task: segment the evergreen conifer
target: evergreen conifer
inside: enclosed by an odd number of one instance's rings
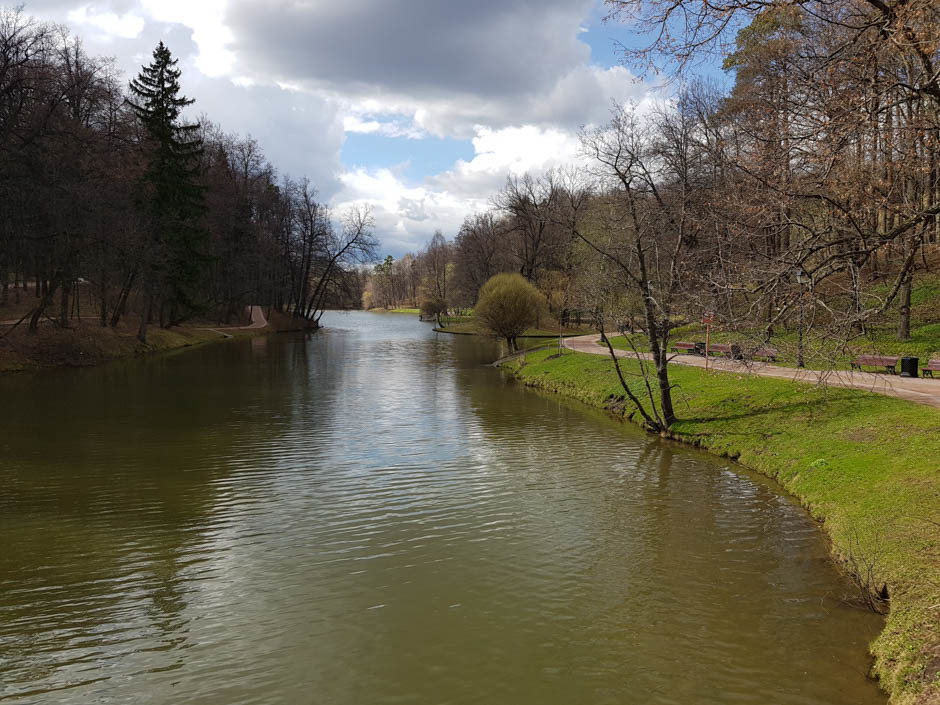
[[[153,312],[154,299],[158,301],[161,325],[174,325],[200,309],[193,293],[205,264],[204,243],[206,232],[199,219],[203,211],[203,188],[199,182],[202,143],[198,133],[200,125],[181,123],[180,112],[195,101],[182,95],[179,80],[181,73],[169,50],[161,41],[153,52],[153,60],[130,82],[128,104],[144,129],[144,151],[147,164],[141,196],[144,208],[149,217],[149,252],[142,253],[147,307],[144,313],[139,337],[145,341],[147,320]]]

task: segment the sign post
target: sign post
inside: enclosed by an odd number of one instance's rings
[[[709,369],[710,343],[710,328],[714,320],[714,316],[713,312],[707,311],[702,315],[702,323],[706,328],[705,359],[705,369],[707,373]]]

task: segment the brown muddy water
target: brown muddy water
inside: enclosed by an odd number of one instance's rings
[[[863,705],[886,702],[869,679],[866,646],[881,627],[881,620],[844,603],[852,588],[830,562],[824,537],[805,512],[766,481],[707,454],[665,443],[585,409],[523,389],[488,366],[495,349],[473,338],[436,334],[412,317],[358,313],[327,315],[327,329],[315,335],[257,338],[92,369],[0,377],[0,703],[442,704],[646,704]]]

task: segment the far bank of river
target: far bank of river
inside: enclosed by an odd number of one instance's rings
[[[41,325],[35,334],[26,333],[26,322],[14,327],[12,321],[0,324],[0,375],[17,372],[66,367],[90,367],[122,359],[152,355],[234,338],[242,338],[278,332],[302,331],[304,324],[284,314],[269,312],[265,327],[256,328],[246,325],[213,326],[209,323],[181,325],[166,329],[155,326],[149,326],[146,344],[136,338],[137,326],[136,322],[124,322],[117,328],[103,327],[93,318],[72,321],[70,328],[61,328],[47,324]]]
[[[871,647],[876,657],[875,671],[895,703],[940,703],[940,469],[940,411],[901,400],[855,390],[828,388],[736,373],[705,373],[702,369],[673,366],[671,375],[677,390],[679,421],[671,430],[672,438],[733,459],[776,480],[808,508],[832,539],[834,553],[876,607],[889,612],[885,628]],[[630,404],[625,402],[611,362],[607,358],[568,352],[559,358],[543,350],[503,364],[523,384],[567,396],[632,419]],[[626,371],[638,374],[637,362],[624,361]]]
[[[877,705],[885,700],[868,678],[867,644],[883,626],[880,618],[845,604],[853,588],[829,561],[827,542],[803,510],[769,481],[720,459],[648,436],[599,414],[528,391],[489,367],[496,348],[472,338],[437,335],[414,318],[330,313],[317,335],[264,336],[84,369],[46,370],[1,378],[0,433],[0,699],[5,703],[57,702],[256,703],[399,701],[417,703],[706,703]]]

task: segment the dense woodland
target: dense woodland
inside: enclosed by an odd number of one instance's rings
[[[936,2],[875,0],[705,3],[682,0],[608,0],[609,20],[630,19],[651,30],[655,42],[628,55],[632,65],[672,66],[676,97],[641,115],[629,106],[615,106],[608,123],[582,130],[583,160],[567,168],[511,176],[491,200],[491,210],[468,217],[457,233],[436,233],[423,251],[363,268],[377,254],[368,210],[333,215],[306,180],[280,179],[254,140],[227,134],[207,118],[186,122],[192,100],[183,95],[175,62],[164,45],[128,84],[109,60],[91,56],[63,28],[36,22],[15,9],[0,15],[0,310],[31,297],[24,327],[75,322],[79,288],[94,292],[95,317],[102,326],[136,325],[143,340],[149,323],[170,326],[195,318],[228,321],[256,303],[316,322],[326,306],[419,307],[438,312],[472,309],[482,285],[497,272],[518,272],[544,292],[552,312],[563,322],[571,311],[592,316],[598,326],[644,330],[667,396],[666,352],[674,330],[710,311],[724,329],[745,331],[758,346],[785,332],[799,331],[798,364],[804,364],[804,338],[849,341],[891,318],[897,339],[911,335],[911,295],[915,279],[935,265],[940,225],[940,58],[940,11]],[[695,62],[719,59],[733,81],[730,91],[694,79]]]
[[[206,117],[187,123],[182,113],[194,101],[182,94],[175,59],[161,42],[151,61],[128,85],[108,59],[87,55],[80,41],[61,27],[37,22],[18,10],[0,11],[0,313],[29,296],[33,302],[23,323],[32,332],[43,322],[69,327],[77,315],[94,315],[102,327],[125,325],[130,317],[144,341],[149,323],[170,326],[199,317],[228,323],[252,303],[301,316],[315,326],[324,307],[360,304],[363,282],[356,263],[373,258],[372,220],[366,209],[333,215],[307,180],[281,179],[254,139],[228,134]],[[92,290],[96,311],[77,311],[79,288]]]
[[[893,319],[894,335],[902,341],[911,335],[911,296],[914,279],[936,265],[940,225],[940,4],[926,0],[886,2],[879,0],[702,3],[685,0],[609,1],[610,20],[631,19],[653,30],[654,43],[627,56],[635,63],[673,67],[678,96],[655,111],[639,114],[629,106],[616,106],[608,124],[582,130],[583,162],[570,168],[510,177],[492,200],[492,211],[469,218],[450,243],[438,234],[423,252],[376,266],[367,293],[369,305],[414,305],[423,296],[443,296],[451,308],[471,307],[482,283],[496,272],[515,271],[540,287],[558,317],[572,309],[592,311],[597,325],[644,330],[663,398],[653,426],[668,426],[673,418],[666,365],[672,331],[710,312],[723,330],[738,330],[758,347],[784,332],[799,331],[797,364],[804,365],[804,338],[830,342],[814,349],[830,351]],[[728,92],[694,78],[696,62],[720,58],[735,82]]]
[[[831,314],[858,327],[897,303],[897,336],[909,336],[909,300],[912,278],[927,267],[926,252],[940,237],[940,168],[938,150],[940,87],[937,50],[940,8],[926,2],[913,29],[924,39],[908,48],[883,38],[875,5],[856,3],[780,5],[767,1],[738,35],[723,64],[737,79],[727,94],[706,83],[691,81],[676,100],[651,114],[637,115],[628,105],[614,109],[609,124],[581,132],[585,161],[576,167],[510,177],[492,200],[493,210],[469,217],[450,241],[438,232],[423,251],[375,266],[366,301],[372,306],[417,306],[423,297],[443,297],[454,308],[471,307],[482,284],[496,272],[518,271],[556,301],[591,305],[591,268],[617,265],[613,258],[599,265],[586,250],[627,249],[619,264],[641,265],[624,259],[649,254],[656,259],[644,266],[681,272],[683,297],[702,309],[763,321],[769,329],[790,316],[797,271],[805,272],[817,290],[818,305],[833,299]],[[875,281],[888,281],[890,288],[872,287]],[[674,2],[679,8],[698,4]]]

